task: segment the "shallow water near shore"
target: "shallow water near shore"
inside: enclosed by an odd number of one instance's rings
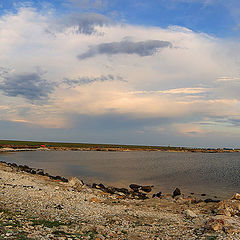
[[[199,153],[167,152],[105,152],[63,151],[51,151],[47,152],[36,151],[32,152],[23,152],[0,154],[0,161],[13,162],[19,164],[27,164],[29,167],[40,168],[53,175],[59,175],[67,177],[72,176],[76,176],[88,183],[102,183],[121,187],[125,187],[132,183],[155,186],[153,192],[161,191],[166,192],[172,192],[176,186],[188,195],[191,192],[198,196],[204,193],[208,197],[228,198],[235,192],[240,192],[240,153]]]

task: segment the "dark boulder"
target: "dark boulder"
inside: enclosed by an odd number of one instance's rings
[[[9,163],[8,165],[12,167],[17,168],[18,167],[17,164],[13,163]]]
[[[117,188],[117,192],[120,192],[126,194],[124,195],[129,195],[130,194],[128,189],[124,188]]]
[[[113,187],[107,187],[104,189],[103,190],[108,193],[113,194],[115,193],[117,189]]]
[[[152,195],[152,198],[158,197],[156,198],[161,198],[161,196],[162,192],[158,192],[158,193]]]
[[[107,187],[105,186],[101,183],[99,184],[93,183],[92,186],[92,188],[98,189],[111,194],[124,193],[125,195],[129,195],[130,194],[128,189],[124,188],[111,187]]]
[[[136,184],[130,184],[129,186],[133,191],[138,192],[139,190],[140,187],[141,189],[141,186]]]
[[[160,198],[162,193],[163,192],[158,192],[156,195],[156,197]]]
[[[30,168],[26,165],[19,165],[19,167],[18,167],[20,171],[22,171],[30,173],[31,172],[31,168]]]
[[[98,183],[98,188],[103,189],[107,188],[101,183],[99,185]]]
[[[68,179],[65,178],[60,176],[53,176],[49,175],[49,178],[55,180],[64,182],[68,182]],[[46,174],[45,173],[45,175],[46,175]]]
[[[45,175],[43,170],[41,169],[37,169],[36,172],[36,174],[44,176]]]
[[[141,190],[148,193],[152,191],[152,187],[154,186],[141,186],[140,190]]]
[[[142,200],[148,199],[147,194],[139,192],[134,191],[131,193],[131,197],[135,199]]]
[[[172,196],[173,198],[177,196],[181,195],[181,192],[179,188],[176,188],[174,191]]]
[[[101,183],[99,184],[93,183],[92,186],[92,188],[101,189],[102,191],[106,191],[106,187]]]

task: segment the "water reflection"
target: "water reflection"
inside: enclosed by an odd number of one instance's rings
[[[239,174],[240,164],[240,153],[218,153],[214,154],[200,153],[179,153],[157,152],[63,152],[58,152],[21,152],[17,153],[0,155],[0,159],[4,161],[27,165],[38,168],[42,168],[51,174],[57,175],[70,176],[76,176],[88,182],[101,182],[118,186],[125,186],[130,183],[148,184],[155,185],[157,190],[170,191],[177,186],[188,192],[193,192],[206,193],[214,195],[229,196],[233,193],[240,190],[240,178]]]

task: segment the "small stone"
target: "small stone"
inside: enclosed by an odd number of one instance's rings
[[[197,214],[194,212],[188,209],[185,211],[186,218],[187,217],[193,218],[197,217]]]
[[[90,202],[101,203],[101,200],[97,198],[93,197],[89,200]]]
[[[121,192],[116,193],[121,196],[125,196],[125,194]]]
[[[222,209],[218,211],[217,214],[219,215],[223,215],[231,217],[231,213],[227,210],[226,209]]]
[[[215,223],[211,226],[212,230],[217,231],[222,230],[223,229],[223,225],[217,222],[218,223]]]
[[[63,206],[61,204],[57,204],[59,205],[55,206],[56,209],[61,210],[63,209]]]
[[[83,181],[80,180],[76,177],[70,177],[69,179],[69,183],[68,184],[72,187],[77,190],[81,190],[84,184]]]
[[[240,194],[239,193],[235,193],[232,197],[231,199],[234,200],[240,200]]]

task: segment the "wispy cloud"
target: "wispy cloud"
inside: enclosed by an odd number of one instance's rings
[[[221,77],[217,79],[218,82],[222,82],[235,81],[240,81],[240,77]]]
[[[120,76],[118,76],[116,77],[110,74],[106,76],[103,75],[99,77],[80,77],[76,79],[74,79],[64,78],[63,83],[71,87],[74,87],[87,84],[91,84],[97,82],[113,81],[115,80],[119,81],[128,82],[125,80]]]
[[[146,91],[135,91],[130,93],[137,94],[162,94],[177,95],[181,94],[186,95],[199,94],[204,93],[209,90],[205,88],[173,88],[175,89],[162,90]]]

